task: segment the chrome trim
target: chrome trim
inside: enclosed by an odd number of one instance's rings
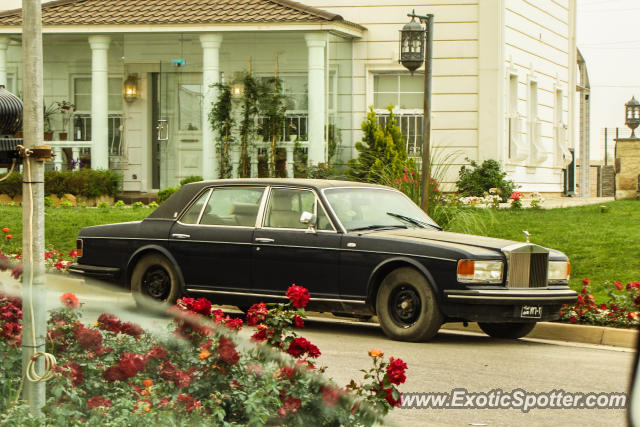
[[[134,240],[156,241],[168,241],[171,239],[167,238],[157,238],[135,237],[115,237],[93,236],[82,236],[81,239],[113,239]]]
[[[171,236],[171,237],[179,239],[187,239],[191,237],[189,234],[173,233]]]
[[[269,238],[260,237],[253,239],[257,242],[262,243],[272,243],[276,241],[272,238]]]
[[[281,299],[288,299],[288,297],[279,295],[275,295],[263,293],[235,292],[193,288],[187,288],[187,292],[202,293],[220,294],[229,295],[237,295],[248,296],[265,297]],[[365,300],[346,300],[342,299],[322,298],[310,298],[311,301],[343,302],[348,303],[367,304]]]
[[[535,300],[533,301],[544,300],[551,300],[560,301],[567,300],[567,301],[576,299],[577,295],[573,296],[569,295],[547,296],[527,296],[523,297],[513,296],[500,296],[498,295],[494,296],[472,295],[446,295],[448,299],[465,299],[488,300],[507,300],[528,301]]]
[[[544,293],[548,295],[572,295],[577,296],[576,292],[570,289],[556,289],[534,288],[526,290],[493,289],[479,289],[457,290],[444,290],[445,294],[449,296],[458,294],[479,295],[507,295],[505,296],[513,295],[517,296],[528,295],[532,295],[536,293]]]
[[[69,266],[68,271],[71,272],[79,274],[86,274],[86,272],[84,270],[72,268],[70,267]]]

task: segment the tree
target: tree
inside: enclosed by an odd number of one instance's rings
[[[214,102],[208,116],[211,127],[218,133],[218,141],[216,145],[220,153],[220,157],[219,166],[220,164],[219,178],[230,178],[232,174],[232,165],[230,159],[230,147],[233,142],[232,129],[234,125],[231,110],[231,87],[227,84],[217,83],[212,86],[217,88],[219,92],[218,99]]]
[[[364,133],[362,141],[356,143],[355,148],[359,153],[358,157],[348,161],[347,177],[353,180],[379,183],[381,175],[401,176],[407,158],[406,143],[398,126],[392,110],[394,106],[390,105],[386,108],[389,112],[389,118],[383,127],[379,122],[372,107],[367,115],[367,119],[363,122],[361,127]]]
[[[459,172],[459,178],[456,184],[458,192],[461,196],[482,196],[492,188],[498,188],[503,201],[506,201],[508,197],[512,194],[514,187],[513,181],[504,179],[507,174],[503,171],[499,162],[492,159],[485,160],[481,165],[467,157],[470,167],[462,166]]]

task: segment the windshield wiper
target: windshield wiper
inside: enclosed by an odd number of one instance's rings
[[[348,231],[353,231],[372,230],[380,229],[397,228],[407,228],[407,226],[398,224],[394,224],[396,225],[371,225],[359,227],[348,229]]]
[[[407,216],[391,212],[387,212],[387,214],[393,217],[395,217],[405,221],[409,223],[420,227],[421,228],[425,228],[425,226],[429,226],[433,228],[435,228],[439,230],[442,230],[442,228],[436,225],[418,220]]]

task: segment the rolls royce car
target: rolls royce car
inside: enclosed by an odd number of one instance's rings
[[[310,293],[309,310],[361,317],[376,315],[385,334],[394,340],[423,341],[432,338],[443,323],[477,321],[484,332],[494,337],[519,338],[530,332],[538,321],[558,320],[562,304],[576,302],[577,294],[568,287],[570,264],[566,254],[533,244],[444,231],[403,193],[385,186],[344,181],[293,179],[234,179],[197,182],[185,185],[142,221],[85,227],[80,231],[77,242],[78,260],[69,270],[89,278],[113,282],[130,289],[139,306],[146,306],[148,299],[166,307],[182,296],[206,296],[215,304],[235,305],[244,310],[259,301],[273,302],[286,299],[285,292],[290,285],[304,286]]]

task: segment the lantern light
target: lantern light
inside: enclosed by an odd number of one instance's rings
[[[138,92],[137,94],[138,86],[138,78],[137,74],[130,74],[127,78],[124,83],[123,95],[126,102],[131,103],[138,98]]]

